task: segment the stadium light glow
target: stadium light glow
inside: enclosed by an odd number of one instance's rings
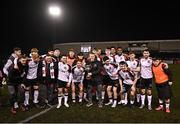
[[[61,9],[59,9],[61,8],[55,5],[52,6],[50,6],[49,9],[49,14],[53,16],[54,17],[59,17],[62,13]]]

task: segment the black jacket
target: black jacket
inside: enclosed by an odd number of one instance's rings
[[[99,61],[96,60],[92,62],[87,63],[91,66],[91,68],[89,72],[92,73],[91,79],[92,81],[92,83],[97,84],[101,84],[102,82],[102,76],[101,72],[103,67],[102,68],[102,63]]]
[[[25,72],[27,71],[25,71],[27,67],[26,65],[24,66],[23,67],[21,63],[18,63],[18,69],[13,68],[9,71],[7,83],[9,85],[17,85],[23,83],[26,73]]]

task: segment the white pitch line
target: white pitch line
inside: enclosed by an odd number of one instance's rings
[[[47,109],[45,109],[45,110],[38,113],[25,119],[19,122],[18,124],[22,124],[28,122],[33,119],[47,112],[56,106],[53,106]]]

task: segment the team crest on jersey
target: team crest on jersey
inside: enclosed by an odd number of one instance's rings
[[[150,60],[146,61],[149,63],[150,63]]]
[[[67,68],[68,67],[64,66],[64,69],[67,70]]]

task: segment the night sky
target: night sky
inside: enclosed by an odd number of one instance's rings
[[[54,2],[58,3],[62,7],[63,15],[57,20],[56,27],[56,39],[57,43],[66,42],[90,41],[119,40],[132,40],[155,39],[175,39],[180,38],[180,22],[179,15],[180,9],[179,4],[175,3],[157,3],[153,2],[149,3],[147,1],[143,3],[131,2],[118,2],[119,0],[74,0],[5,0],[1,4],[1,43],[5,43],[7,45],[0,45],[0,54],[1,56],[10,54],[13,47],[16,46],[22,47],[23,51],[28,52],[31,47],[36,47],[43,51],[49,47],[51,43],[53,37],[54,27],[53,19],[49,17],[47,10],[49,5]]]

